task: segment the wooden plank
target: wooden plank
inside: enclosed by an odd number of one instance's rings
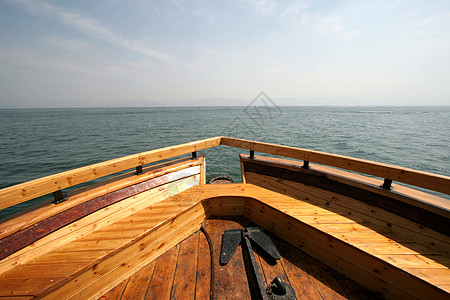
[[[369,290],[360,285],[343,274],[338,272],[334,272],[334,276],[345,293],[347,299],[351,300],[368,299],[380,299],[381,297],[380,295],[373,293]]]
[[[175,219],[168,220],[150,234],[139,240],[139,241],[117,253],[113,256],[95,265],[57,290],[45,296],[46,299],[63,298],[86,298],[99,297],[117,284],[122,280],[139,270],[169,248],[178,243],[187,236],[199,229],[200,225],[205,219],[204,209],[200,203],[187,211],[183,214],[178,215]]]
[[[46,278],[27,278],[19,279],[15,278],[11,279],[2,279],[2,283],[0,285],[0,296],[25,296],[34,295],[38,291],[46,289],[54,285],[54,281],[62,281],[64,278],[52,277]]]
[[[143,192],[163,185],[169,183],[172,179],[177,180],[194,175],[199,173],[200,167],[192,167],[172,173],[125,188],[88,201],[71,208],[58,214],[41,221],[14,234],[6,237],[0,240],[0,260],[46,235],[75,221],[103,208]]]
[[[201,300],[203,299],[205,300],[210,299],[211,293],[212,292],[210,288],[211,286],[211,253],[209,245],[206,237],[204,233],[200,233],[199,236],[198,254],[197,261],[196,286],[196,290],[195,299]]]
[[[450,285],[450,270],[447,268],[407,268],[406,271],[417,276],[424,277],[428,277],[430,282],[440,287],[443,285]]]
[[[398,243],[393,241],[389,239],[382,241],[382,237],[380,237],[379,241],[373,242],[367,240],[361,239],[354,241],[354,244],[357,244],[357,247],[364,250],[369,253],[382,255],[385,254],[389,255],[394,254],[400,254],[431,255],[435,255],[439,254],[438,251],[430,249],[419,244],[412,242],[408,242]],[[377,239],[374,237],[370,237],[369,235],[369,239]],[[344,233],[343,237],[347,236]]]
[[[450,217],[450,205],[448,199],[446,199],[423,192],[407,187],[401,185],[393,184],[390,190],[379,188],[383,183],[383,179],[378,179],[338,169],[317,164],[309,164],[309,168],[304,170],[302,161],[280,158],[257,156],[250,160],[247,155],[240,154],[241,165],[244,165],[244,162],[255,162],[269,166],[275,166],[290,170],[302,172],[313,175],[321,176],[349,185],[368,190],[372,192],[387,196],[394,199],[412,204],[437,213],[446,217]]]
[[[1,300],[31,300],[36,298],[32,296],[7,296],[5,297],[0,297]]]
[[[192,220],[189,224],[185,224],[176,231],[169,234],[162,240],[160,240],[152,245],[147,247],[147,249],[127,262],[122,264],[95,282],[76,294],[70,299],[91,298],[95,298],[99,296],[116,284],[117,278],[121,279],[131,275],[138,271],[141,267],[157,257],[166,251],[166,247],[169,248],[180,242],[184,237],[189,235],[198,230],[200,222],[204,221],[204,216],[199,216]]]
[[[199,157],[196,161],[189,158],[183,158],[160,164],[150,166],[143,169],[144,173],[139,175],[135,175],[135,171],[120,175],[104,181],[67,193],[67,200],[57,205],[53,204],[51,199],[21,212],[19,216],[16,214],[3,219],[0,225],[0,238],[4,237],[50,217],[77,205],[123,188],[165,175],[174,172],[191,167],[201,165],[204,159],[203,157]]]
[[[244,162],[244,167],[247,173],[255,173],[277,178],[292,182],[303,184],[316,187],[322,190],[329,191],[350,197],[374,206],[380,207],[401,216],[412,220],[416,222],[446,235],[450,235],[450,228],[447,226],[448,222],[448,217],[433,212],[414,205],[397,200],[392,198],[387,195],[383,195],[353,186],[349,185],[330,179],[323,174],[311,174],[307,171],[301,169],[296,171],[282,168],[277,165],[273,165],[269,166],[257,163],[258,161]]]
[[[250,293],[248,285],[242,253],[241,246],[239,245],[229,262],[224,266],[220,265],[219,261],[222,237],[223,231],[230,229],[242,228],[241,224],[218,219],[211,219],[207,221],[205,228],[210,237],[213,246],[214,289],[214,295],[215,299],[229,299],[230,295],[237,299],[250,299]]]
[[[180,246],[177,245],[169,250],[157,260],[155,269],[154,274],[150,283],[147,294],[145,299],[169,299],[172,287]]]
[[[178,185],[177,181],[146,192],[144,192],[100,210],[65,227],[35,242],[31,245],[13,254],[0,262],[0,273],[9,270],[19,263],[24,263],[53,249],[97,230],[97,232],[103,227],[111,224],[114,220],[126,217],[151,205],[159,202],[168,197],[167,191],[171,186]],[[183,185],[184,189],[197,182],[190,178],[181,180],[191,183],[188,185]],[[108,239],[107,233],[100,238]],[[132,233],[131,237],[136,235]]]
[[[198,251],[199,233],[197,233],[192,236],[187,238],[180,245],[180,250],[177,263],[172,287],[171,292],[171,299],[195,299],[196,276]]]
[[[314,284],[313,280],[305,269],[304,262],[298,256],[294,255],[289,255],[288,247],[279,247],[279,250],[285,255],[289,256],[283,258],[283,267],[287,275],[289,281],[295,291],[297,299],[323,299],[318,292],[317,288]]]
[[[233,197],[220,197],[208,202],[210,210],[210,214],[213,216],[242,215],[244,210],[245,198]]]
[[[152,279],[156,264],[156,259],[149,264],[137,272],[132,276],[130,278],[121,298],[126,299],[145,299],[149,286],[150,282]]]
[[[313,162],[349,170],[389,179],[448,194],[450,194],[450,177],[391,165],[355,158],[339,155],[293,147],[283,146],[234,138],[222,137],[221,144],[229,146],[281,156]]]
[[[385,231],[393,231],[386,235],[386,236],[399,241],[417,242],[431,249],[447,252],[447,254],[450,250],[449,237],[428,228],[384,210],[345,196],[325,191],[309,186],[300,183],[290,182],[286,180],[278,179],[268,176],[251,173],[247,173],[249,182],[263,180],[265,186],[275,191],[282,192],[295,198],[302,201],[292,201],[280,206],[275,200],[276,192],[272,197],[264,196],[257,197],[266,201],[271,201],[276,208],[290,214],[289,206],[294,207],[300,204],[302,208],[306,206],[313,207],[337,214],[344,215],[349,218],[357,217],[365,220],[364,225],[381,232],[380,227]]]
[[[366,285],[368,281],[372,281],[378,278],[392,285],[389,292],[396,294],[401,294],[401,290],[415,296],[422,297],[433,295],[437,297],[441,297],[445,294],[440,293],[435,287],[417,278],[411,277],[401,270],[383,261],[379,260],[340,241],[332,238],[328,235],[320,231],[316,231],[310,226],[288,217],[270,208],[266,208],[262,214],[259,208],[261,204],[255,205],[249,200],[247,204],[248,210],[247,209],[248,216],[252,221],[263,226],[286,240],[295,241],[296,246],[306,248],[308,253],[333,266],[336,265],[336,259],[347,261],[354,264],[352,272],[356,267],[368,272],[365,278],[360,278],[356,276],[351,278],[360,282],[370,289],[375,286]],[[322,252],[321,257],[317,257],[316,252]],[[315,249],[310,251],[308,247]],[[366,263],[360,264],[361,260]],[[349,270],[343,272],[348,274]],[[331,251],[323,249],[333,249]]]
[[[323,299],[346,299],[346,295],[344,291],[334,276],[336,272],[330,268],[322,264],[318,264],[314,259],[307,255],[303,258],[307,265],[307,269],[310,276],[314,277],[314,283],[316,287]]]
[[[181,155],[202,150],[220,145],[220,137],[207,139],[193,142],[144,152],[107,161],[48,176],[23,183],[0,190],[0,209],[21,203],[56,191],[88,181],[139,166]]]
[[[117,300],[122,298],[122,295],[126,287],[129,280],[128,278],[125,280],[124,280],[114,288],[104,295],[99,298],[98,300]]]

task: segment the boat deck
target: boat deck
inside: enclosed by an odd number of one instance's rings
[[[153,285],[161,281],[172,286],[162,288],[173,297],[188,290],[180,287],[208,279],[208,274],[193,277],[177,275],[177,270],[183,269],[198,274],[192,264],[183,264],[196,255],[195,262],[209,263],[203,234],[196,233],[190,240],[185,238],[198,231],[204,220],[219,216],[243,216],[304,252],[293,250],[280,241],[275,242],[284,256],[277,270],[294,285],[298,281],[297,293],[315,298],[326,293],[334,293],[335,297],[352,297],[351,289],[360,290],[360,288],[311,258],[306,253],[364,285],[377,291],[387,298],[413,298],[426,299],[428,294],[437,299],[447,299],[450,282],[448,251],[448,237],[377,208],[337,194],[306,186],[285,186],[282,181],[262,176],[249,179],[256,181],[264,180],[265,188],[252,184],[197,185],[168,198],[161,198],[164,185],[156,191],[144,192],[98,211],[56,232],[43,241],[25,248],[10,260],[15,263],[8,265],[6,260],[0,281],[0,296],[28,296],[49,299],[84,299],[123,294],[136,291],[135,281],[147,281],[144,296],[157,290]],[[232,288],[247,287],[243,274],[226,275],[215,283],[214,293],[229,295]],[[215,257],[219,251],[218,238],[221,234],[218,230],[211,230]],[[201,289],[191,288],[190,293],[206,293],[207,283],[201,283]],[[273,277],[273,268],[264,268],[264,261],[260,260],[267,278]],[[224,229],[213,219],[206,227]],[[221,267],[217,274],[226,269]],[[189,178],[179,180],[188,182]]]
[[[204,232],[198,231],[177,245],[133,275],[123,281],[100,299],[210,299],[211,287],[211,275],[214,274],[214,280],[213,295],[214,299],[229,299],[231,294],[233,299],[250,299],[250,294],[241,247],[237,248],[230,262],[224,266],[219,264],[222,234],[225,230],[246,227],[250,225],[246,217],[227,219],[209,219],[202,224],[210,238],[212,247],[214,272],[211,273],[210,247]],[[280,276],[282,280],[291,284],[296,292],[298,299],[376,299],[377,296],[353,281],[301,251],[272,235],[271,237],[282,257],[279,262],[274,263],[265,259],[255,251],[255,256],[266,284],[270,283],[275,276]]]

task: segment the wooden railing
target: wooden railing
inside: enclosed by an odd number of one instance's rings
[[[221,137],[207,139],[193,142],[144,152],[107,161],[75,169],[41,178],[9,187],[0,190],[0,209],[15,205],[53,192],[98,178],[109,175],[139,166],[189,153],[202,150],[220,145]]]
[[[312,162],[358,172],[379,177],[412,185],[443,193],[450,194],[450,177],[391,165],[350,157],[323,152],[299,148],[278,145],[225,137],[221,138],[221,145],[223,145],[255,151]]]
[[[149,151],[115,159],[52,175],[16,185],[0,190],[0,209],[11,206],[88,181],[136,167],[166,159],[222,145],[302,160],[306,162],[312,162],[331,166],[401,182],[447,194],[450,194],[450,177],[371,161],[311,150],[226,137],[215,137],[212,138]]]

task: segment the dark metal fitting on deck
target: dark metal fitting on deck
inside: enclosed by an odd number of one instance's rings
[[[384,189],[390,190],[391,189],[392,181],[391,179],[387,179],[385,178],[383,183],[380,187]]]
[[[197,153],[195,150],[193,153],[192,151],[192,155],[191,159],[196,159],[197,157]]]
[[[254,150],[250,150],[250,154],[249,158],[253,159],[254,157]]]
[[[56,204],[62,203],[63,202],[67,200],[67,195],[63,194],[62,190],[58,190],[54,192],[53,193],[54,199],[53,203]]]

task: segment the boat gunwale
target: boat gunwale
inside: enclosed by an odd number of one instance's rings
[[[222,145],[254,151],[321,164],[361,173],[404,183],[450,195],[450,177],[412,169],[356,158],[313,150],[234,138],[220,136],[148,151],[86,166],[33,180],[5,188],[0,190],[0,209],[2,209],[69,187],[101,177],[117,173],[125,170],[170,158]]]

